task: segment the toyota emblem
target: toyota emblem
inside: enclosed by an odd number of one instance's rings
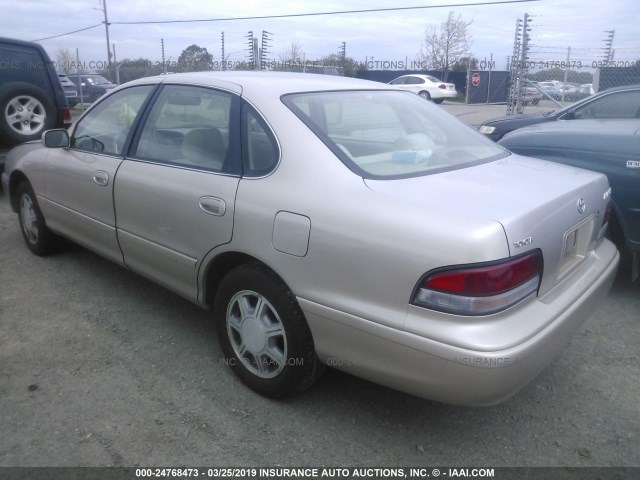
[[[584,199],[582,198],[580,198],[577,203],[577,208],[578,212],[582,214],[585,211],[586,207],[586,203]]]

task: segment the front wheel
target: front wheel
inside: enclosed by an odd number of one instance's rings
[[[39,207],[33,190],[31,186],[28,182],[24,181],[19,184],[17,191],[19,211],[18,212],[20,225],[23,237],[28,248],[37,255],[46,255],[55,251],[59,244],[59,237],[51,232],[46,225],[44,218]]]
[[[218,337],[227,363],[242,382],[261,395],[272,398],[283,398],[297,394],[314,384],[324,369],[315,352],[312,336],[303,314],[293,294],[281,280],[270,270],[258,264],[245,264],[231,271],[222,281],[215,298],[214,313]]]

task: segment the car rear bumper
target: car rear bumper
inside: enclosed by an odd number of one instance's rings
[[[432,98],[446,98],[444,99],[452,98],[456,98],[457,96],[457,91],[455,90],[449,90],[439,89],[437,90],[438,94],[434,93],[433,95],[432,93]]]
[[[613,283],[619,260],[618,252],[610,242],[604,240],[592,254],[594,258],[589,268],[562,288],[542,299],[533,299],[513,316],[513,322],[525,321],[528,315],[548,315],[546,326],[522,342],[503,350],[491,351],[462,348],[404,331],[394,329],[337,311],[328,307],[302,299],[298,299],[313,333],[316,350],[321,360],[328,365],[383,385],[418,396],[446,403],[469,406],[486,406],[496,404],[506,400],[527,384],[559,354],[574,333],[594,311]]]

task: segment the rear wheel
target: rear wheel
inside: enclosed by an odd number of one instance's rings
[[[431,96],[428,91],[424,91],[424,90],[418,93],[419,96],[427,100],[431,100]]]
[[[215,298],[214,312],[218,337],[227,363],[242,382],[258,393],[271,398],[283,398],[297,394],[314,384],[324,369],[316,356],[312,336],[303,314],[293,294],[273,272],[259,264],[245,264],[231,271],[222,281]]]
[[[59,245],[61,238],[51,232],[46,225],[45,221],[37,202],[36,197],[31,186],[28,182],[24,181],[17,187],[18,203],[18,211],[19,221],[23,237],[28,248],[37,255],[46,255],[52,253]]]

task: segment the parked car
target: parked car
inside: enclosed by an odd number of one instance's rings
[[[551,98],[557,100],[561,98],[562,92],[560,87],[558,83],[552,82],[538,82],[538,86],[543,93],[543,97]]]
[[[76,85],[64,74],[58,74],[59,79],[64,91],[68,106],[72,108],[79,103],[78,91]]]
[[[77,75],[71,74],[67,77],[75,84],[79,91],[79,95],[84,102],[91,103],[95,101],[107,92],[113,89],[117,86],[101,75],[95,74],[85,74]]]
[[[575,101],[579,86],[578,84],[564,83],[556,81],[550,82],[538,82],[537,84],[547,97],[557,101],[563,100],[566,101]]]
[[[588,97],[595,94],[595,92],[592,84],[583,84],[578,87],[578,89],[572,94],[572,98],[577,101]]]
[[[516,129],[535,124],[568,120],[581,119],[640,118],[640,85],[634,85],[613,88],[606,90],[560,110],[534,114],[527,114],[497,117],[489,120],[479,127],[479,132],[496,141],[500,140],[505,134]]]
[[[399,77],[388,83],[395,87],[408,90],[413,92],[428,100],[432,100],[435,103],[442,103],[445,99],[452,98],[456,98],[457,92],[455,88],[455,84],[443,82],[434,76],[415,74],[412,74]]]
[[[19,220],[26,246],[38,256],[53,252],[60,235],[85,246],[212,311],[225,361],[244,383],[263,395],[278,398],[298,393],[313,384],[326,364],[403,391],[454,404],[485,405],[503,401],[534,378],[559,352],[608,291],[620,260],[615,246],[605,238],[609,185],[604,175],[514,155],[417,95],[383,84],[350,78],[289,73],[231,72],[190,73],[139,79],[117,88],[97,101],[71,128],[46,132],[42,143],[28,143],[10,152],[2,182]]]
[[[638,277],[640,244],[640,118],[630,120],[585,120],[536,125],[514,131],[505,136],[499,143],[515,153],[539,158],[599,172],[607,175],[612,189],[612,212],[610,224],[610,233],[612,238],[620,248],[629,252],[632,263],[632,276],[634,280]]]
[[[531,82],[525,82],[522,96],[521,100],[523,106],[530,105],[538,105],[539,101],[544,97],[543,93]],[[519,95],[519,90],[515,89],[514,102],[516,101]]]
[[[13,39],[0,37],[0,147],[8,148],[20,143],[38,138],[46,130],[70,125],[71,118],[62,86],[47,54],[40,44]]]

